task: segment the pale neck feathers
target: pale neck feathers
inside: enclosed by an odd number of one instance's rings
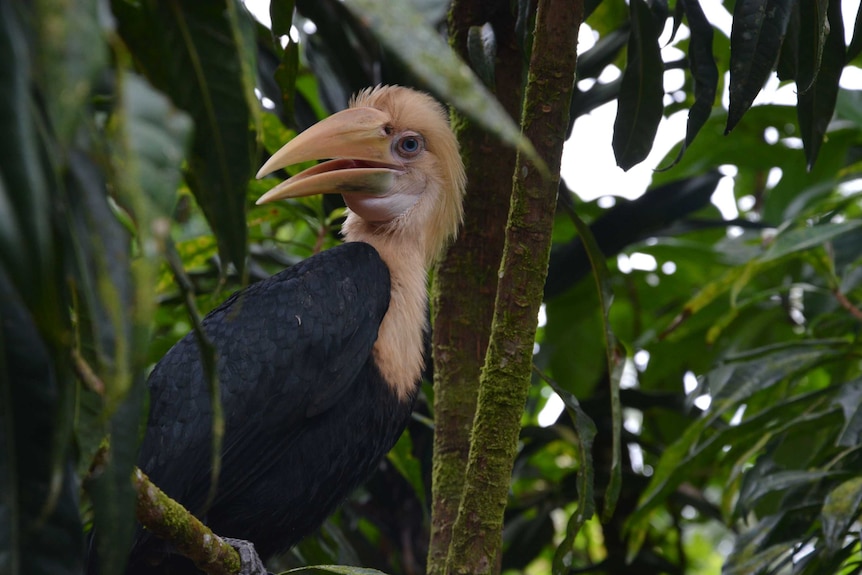
[[[375,361],[384,378],[402,401],[414,395],[424,364],[423,334],[427,328],[427,271],[455,235],[462,220],[462,201],[466,180],[456,138],[449,127],[445,109],[428,95],[394,86],[366,90],[359,93],[350,105],[375,107],[390,114],[394,130],[412,129],[424,135],[428,153],[409,164],[413,185],[421,188],[421,195],[410,209],[393,220],[382,224],[371,224],[349,211],[342,231],[347,241],[363,241],[374,246],[390,270],[391,292],[389,308],[382,321],[374,348]]]
[[[426,247],[420,239],[389,229],[375,228],[351,213],[343,228],[346,241],[363,241],[373,246],[386,264],[390,273],[391,294],[389,308],[380,325],[374,351],[375,363],[386,381],[402,401],[415,394],[416,383],[419,379],[424,368],[423,339],[427,324],[427,267],[430,263]]]

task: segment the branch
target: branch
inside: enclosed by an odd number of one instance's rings
[[[832,290],[834,296],[840,305],[846,309],[856,320],[862,321],[862,310],[855,306],[838,287],[837,287]]]
[[[482,373],[463,497],[453,532],[446,572],[458,574],[482,574],[498,572],[501,550],[501,534],[511,472],[517,448],[521,417],[529,388],[538,309],[541,303],[546,276],[561,158],[575,74],[577,32],[584,15],[582,1],[539,0],[533,46],[521,123],[524,133],[534,144],[556,178],[548,181],[519,154],[515,169],[514,183],[491,337]]]
[[[160,538],[170,542],[178,552],[192,560],[198,568],[210,575],[234,575],[239,574],[242,566],[239,554],[233,547],[215,534],[182,506],[162,492],[141,470],[136,468],[132,477],[136,491],[136,514],[139,521],[148,531]]]

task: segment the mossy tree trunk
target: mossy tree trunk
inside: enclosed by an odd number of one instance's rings
[[[434,327],[433,349],[435,372],[435,429],[432,527],[428,561],[428,575],[442,575],[461,496],[481,370],[489,340],[497,288],[497,280],[511,195],[512,173],[504,167],[514,165],[516,157],[514,149],[500,142],[456,111],[452,120],[463,153],[468,180],[464,225],[460,235],[436,270],[433,289]],[[470,28],[490,22],[493,27],[497,48],[492,89],[512,117],[517,117],[521,105],[523,80],[523,60],[515,29],[516,17],[506,4],[493,5],[479,0],[456,0],[450,13],[450,35],[455,48],[464,59],[469,61],[468,38]]]
[[[568,124],[569,106],[575,75],[577,32],[584,15],[581,1],[539,0],[521,120],[522,128],[545,160],[553,177],[545,177],[519,154],[512,180],[504,156],[492,146],[487,158],[491,165],[480,171],[477,153],[489,151],[469,128],[459,125],[459,133],[470,172],[484,178],[485,170],[502,172],[512,184],[501,267],[488,269],[494,255],[479,256],[487,244],[468,254],[469,242],[481,241],[489,221],[471,212],[477,210],[482,217],[503,194],[504,181],[484,198],[476,191],[468,201],[468,217],[463,238],[453,248],[437,275],[435,341],[437,439],[435,445],[433,542],[429,556],[429,573],[483,574],[499,572],[502,528],[512,466],[516,454],[521,416],[529,389],[538,309],[541,303],[549,253],[562,149]],[[466,19],[480,12],[456,3],[451,31],[456,44],[463,50],[465,30],[480,23]],[[488,321],[488,284],[498,283],[489,339],[485,337]],[[441,564],[443,542],[450,539],[445,564]],[[455,524],[450,524],[456,500],[459,505]],[[476,378],[480,373],[477,401],[473,402]],[[466,469],[463,452],[470,438]],[[469,191],[480,190],[478,182]],[[485,267],[474,267],[478,259]],[[475,302],[477,292],[483,300]]]

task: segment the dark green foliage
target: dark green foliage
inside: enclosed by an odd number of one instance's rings
[[[527,403],[506,516],[502,568],[529,572],[658,573],[772,573],[825,574],[858,572],[862,424],[860,350],[862,95],[840,88],[837,80],[862,50],[859,14],[845,22],[839,1],[736,0],[730,37],[714,26],[698,0],[664,2],[605,0],[585,3],[598,42],[578,58],[578,82],[620,68],[616,80],[579,83],[571,100],[570,132],[576,119],[611,101],[618,104],[613,147],[620,166],[631,168],[650,154],[660,118],[688,109],[688,125],[640,198],[611,206],[578,199],[576,181],[561,185],[546,292],[546,324],[539,329],[535,381]],[[273,32],[254,23],[238,3],[87,1],[39,4],[0,1],[0,328],[0,570],[4,573],[81,573],[85,531],[93,522],[100,531],[102,575],[119,572],[133,525],[128,474],[137,455],[147,370],[207,312],[247,281],[256,281],[337,243],[342,206],[311,198],[262,207],[252,202],[274,182],[251,179],[266,155],[316,119],[345,105],[352,91],[381,82],[414,85],[486,116],[498,137],[516,141],[518,128],[489,105],[490,95],[457,84],[460,73],[438,58],[446,2],[423,2],[426,17],[403,28],[402,3],[301,1],[272,3]],[[423,573],[428,540],[433,388],[426,384],[415,418],[385,465],[321,530],[281,559],[281,566],[351,564],[393,573]],[[795,82],[796,106],[751,105],[775,67],[782,82]],[[499,34],[477,27],[471,46],[471,63],[487,83]],[[519,49],[530,50],[533,2],[516,2]],[[550,428],[537,425],[552,387],[567,408]],[[684,65],[686,82],[672,105],[664,91],[664,71]],[[662,60],[664,26],[678,28],[672,42],[686,57],[679,63]],[[724,219],[709,201],[717,189],[738,207],[736,219]],[[655,258],[655,269],[629,266],[637,253]],[[292,25],[300,30],[300,43],[280,44]],[[730,72],[730,106],[717,99]],[[272,114],[256,100],[254,87],[273,103]],[[172,253],[182,269],[172,271],[164,256]],[[110,434],[110,458],[98,448]],[[372,573],[324,567],[321,572]],[[594,243],[571,212],[590,227]]]

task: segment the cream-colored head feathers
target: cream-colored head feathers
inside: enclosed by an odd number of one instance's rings
[[[350,107],[368,107],[380,110],[390,116],[393,136],[409,131],[421,134],[426,147],[423,152],[405,163],[405,172],[398,177],[397,188],[413,193],[422,192],[419,198],[409,210],[382,226],[372,226],[358,221],[355,214],[350,215],[344,227],[346,239],[368,241],[366,234],[403,236],[395,241],[403,241],[404,237],[421,238],[427,265],[438,257],[450,239],[455,237],[463,217],[462,204],[466,181],[457,141],[450,127],[445,109],[429,95],[399,86],[378,86],[360,92],[351,100]]]

